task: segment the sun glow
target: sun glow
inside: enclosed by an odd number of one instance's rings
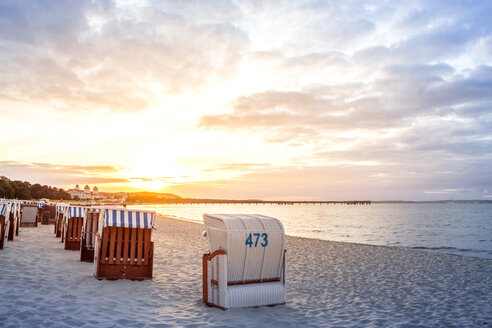
[[[132,186],[133,187],[144,190],[151,190],[156,191],[168,185],[164,182],[159,180],[145,179],[146,180],[138,179],[134,179],[130,181]]]

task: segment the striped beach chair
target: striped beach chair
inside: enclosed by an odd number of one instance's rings
[[[41,224],[44,225],[55,224],[56,216],[56,204],[52,203],[48,203],[42,208],[41,213]]]
[[[14,241],[15,237],[18,233],[19,223],[20,219],[18,215],[18,208],[20,204],[15,200],[11,200],[9,201],[10,209],[10,213],[9,217],[10,221],[10,225],[8,233],[8,240],[10,241]]]
[[[81,256],[80,260],[86,262],[94,262],[94,254],[95,240],[97,232],[99,219],[101,208],[91,208],[86,211],[84,219],[82,228],[81,243]]]
[[[153,275],[153,243],[151,239],[152,229],[155,229],[154,223],[155,213],[153,212],[112,208],[102,210],[98,219],[98,232],[96,236],[94,259],[94,274],[95,278],[112,280],[119,279],[126,279],[137,280],[152,279]]]
[[[68,205],[63,203],[60,203],[56,205],[55,221],[54,230],[54,234],[55,234],[57,238],[62,236],[62,227],[64,220],[65,212],[68,207]]]
[[[203,299],[207,305],[224,309],[240,307],[253,307],[265,305],[284,304],[286,300],[284,233],[283,224],[277,219],[260,215],[204,214],[203,218],[207,229],[207,233],[210,249],[210,253],[203,255]]]
[[[66,210],[64,218],[63,231],[64,237],[61,241],[65,243],[64,250],[73,250],[77,251],[80,250],[80,246],[82,230],[83,221],[88,207],[80,206],[69,206]]]
[[[8,234],[10,227],[10,206],[9,204],[5,202],[6,203],[0,203],[0,249],[3,249],[6,243],[8,238]]]
[[[43,208],[47,205],[45,202],[37,202],[38,209],[37,216],[37,222],[41,223],[42,221]]]
[[[20,226],[23,227],[37,227],[37,221],[38,205],[34,204],[22,204],[21,207],[21,217]]]
[[[21,220],[22,219],[21,212],[21,208],[24,201],[17,201],[17,215],[18,221],[17,219],[16,235],[19,235]]]

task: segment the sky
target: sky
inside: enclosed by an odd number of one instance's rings
[[[0,141],[0,176],[66,188],[88,184],[106,192],[144,190],[174,193],[184,197],[240,199],[327,200],[367,199],[381,200],[492,199],[492,1],[255,1],[69,0],[1,0],[0,5],[0,122],[3,132]]]

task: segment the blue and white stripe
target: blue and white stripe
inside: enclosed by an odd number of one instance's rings
[[[9,205],[10,204],[5,203],[4,204],[0,204],[0,215],[5,216],[7,211],[8,211]]]
[[[10,203],[10,213],[15,213],[17,209],[17,204],[15,202],[11,202],[13,203]]]
[[[88,207],[78,207],[70,206],[68,210],[68,216],[69,218],[74,217],[84,217]]]
[[[155,229],[154,220],[155,220],[155,216],[154,212],[147,212],[132,210],[106,209],[104,214],[104,226],[124,227],[131,228],[142,228],[149,229],[147,228]]]

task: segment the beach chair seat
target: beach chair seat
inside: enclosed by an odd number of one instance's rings
[[[210,253],[203,255],[203,299],[206,304],[223,309],[238,307],[252,307],[266,305],[284,304],[286,300],[284,233],[283,224],[277,219],[256,214],[250,215],[204,214],[203,218],[207,229],[207,233],[210,249]]]
[[[4,204],[0,204],[0,250],[4,248],[6,244],[8,238],[8,234],[10,227],[10,205],[7,203],[2,203]]]
[[[98,218],[98,232],[96,235],[96,240],[94,252],[94,274],[95,278],[112,280],[119,279],[126,279],[137,280],[152,279],[153,275],[153,243],[151,239],[152,229],[155,229],[154,222],[154,212],[150,212],[121,209],[102,209]]]
[[[38,206],[34,204],[22,204],[21,209],[21,218],[20,227],[37,227],[37,220]]]

